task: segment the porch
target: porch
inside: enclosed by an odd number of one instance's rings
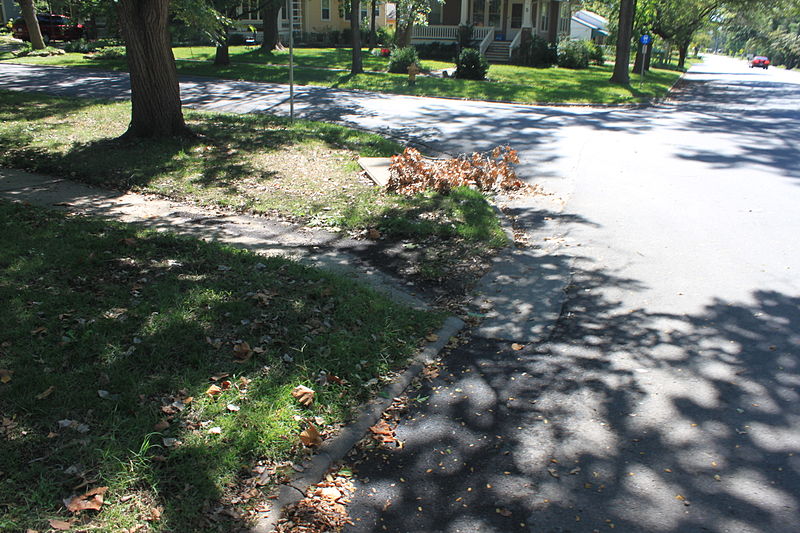
[[[472,40],[480,42],[479,49],[490,61],[507,62],[516,48],[520,46],[522,34],[527,32],[552,42],[569,35],[571,14],[568,0],[446,0],[444,4],[435,3],[429,16],[427,26],[414,26],[412,43],[457,42],[459,26],[473,25]]]

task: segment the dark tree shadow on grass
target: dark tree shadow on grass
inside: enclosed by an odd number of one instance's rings
[[[237,479],[245,489],[254,488],[255,461],[296,456],[298,425],[288,414],[299,409],[288,393],[296,384],[311,383],[321,370],[340,376],[354,386],[316,387],[320,407],[312,413],[330,419],[343,416],[351,403],[365,400],[366,380],[400,362],[411,351],[400,342],[424,321],[421,314],[402,309],[352,283],[283,260],[258,257],[215,244],[158,234],[137,235],[134,229],[105,222],[63,217],[33,208],[3,205],[2,295],[0,368],[14,369],[13,379],[0,388],[0,469],[6,474],[0,492],[2,529],[42,528],[48,518],[68,518],[61,500],[97,486],[110,486],[106,504],[96,521],[110,520],[117,527],[132,527],[153,516],[151,509],[160,509],[159,527],[176,531],[236,531],[247,528],[247,503],[237,504]],[[231,347],[241,338],[264,350],[237,365]],[[213,376],[228,373],[230,383],[215,401],[205,394]],[[251,297],[256,290],[271,294],[269,305],[261,305]],[[84,512],[77,521],[91,523],[96,513]],[[153,428],[162,419],[169,419],[169,427]],[[220,436],[208,432],[213,425],[222,428]],[[239,412],[225,407],[228,402],[240,407]],[[283,354],[292,354],[292,363],[287,365]],[[52,386],[48,397],[35,397]]]

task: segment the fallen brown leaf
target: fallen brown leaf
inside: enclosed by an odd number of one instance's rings
[[[82,495],[72,498],[67,504],[67,508],[70,512],[75,513],[84,510],[100,510],[103,504],[103,496],[109,487],[106,486],[102,487],[98,487],[87,492]]]
[[[374,228],[370,228],[368,231],[367,237],[372,240],[376,240],[380,238],[381,236],[381,232]]]
[[[243,342],[236,344],[233,349],[236,362],[245,362],[249,360],[253,355],[253,351],[247,342],[243,341]]]
[[[53,393],[55,389],[55,386],[51,386],[46,389],[46,390],[39,394],[34,397],[38,400],[42,400],[45,399]]]
[[[212,397],[216,396],[222,392],[222,388],[216,385],[212,385],[210,386],[209,386],[205,393],[206,394]]]
[[[161,507],[153,507],[148,510],[148,515],[144,516],[144,520],[149,521],[156,521],[160,520],[163,511]]]
[[[398,442],[393,428],[384,420],[380,420],[377,424],[369,428],[372,433],[374,438],[380,442],[385,444],[396,443]]]
[[[436,342],[439,338],[437,334],[432,334],[434,333],[430,334],[425,337],[428,342]]]
[[[170,423],[165,419],[162,419],[153,426],[153,429],[158,432],[162,431],[170,427]]]
[[[320,434],[316,426],[312,424],[308,424],[308,426],[305,430],[300,433],[300,439],[303,444],[310,447],[314,446],[318,446],[322,443],[322,439]]]
[[[49,524],[53,529],[65,531],[71,529],[71,522],[61,520],[53,519],[49,519]]]
[[[5,369],[0,369],[0,383],[1,383],[5,384],[10,382],[12,378],[12,376],[14,372],[13,370]]]
[[[513,343],[511,346],[511,348],[515,351],[519,351],[523,349],[524,347],[524,345],[517,343]]]
[[[311,405],[314,401],[315,391],[309,388],[302,385],[298,385],[292,392],[292,396],[301,404],[307,407]]]

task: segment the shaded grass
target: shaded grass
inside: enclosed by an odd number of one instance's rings
[[[538,69],[510,65],[494,64],[490,66],[488,81],[462,80],[418,76],[416,85],[409,87],[406,75],[381,72],[370,72],[354,76],[340,70],[327,70],[323,68],[349,69],[350,49],[298,49],[294,76],[296,83],[399,94],[527,103],[630,103],[663,97],[681,73],[667,69],[652,69],[641,88],[636,78],[627,87],[608,83],[613,70],[612,63],[580,70],[554,68]],[[261,53],[258,49],[231,47],[232,65],[216,67],[212,63],[213,47],[174,48],[175,55],[180,59],[193,59],[176,61],[180,74],[277,83],[288,83],[288,52]],[[76,66],[125,70],[125,62],[118,60],[86,60],[80,53],[46,58],[19,58],[16,62],[65,66]],[[365,54],[365,69],[385,70],[389,60]],[[452,63],[437,61],[422,61],[423,68],[436,69],[452,67]]]
[[[428,194],[410,198],[384,193],[357,176],[356,156],[388,156],[401,151],[402,146],[379,136],[325,123],[289,120],[267,115],[234,115],[186,111],[186,118],[191,128],[203,137],[195,141],[164,140],[123,143],[112,140],[124,132],[130,115],[130,104],[63,98],[0,91],[0,165],[72,177],[96,185],[155,193],[205,204],[262,213],[275,213],[300,218],[317,225],[352,230],[376,227],[393,237],[458,236],[493,245],[503,236],[496,217],[473,216],[468,206],[481,213],[491,209],[481,195],[472,196],[470,203],[464,205],[457,193],[451,198]],[[426,223],[410,223],[426,212]]]
[[[306,121],[293,121],[269,115],[240,115],[186,111],[187,124],[201,136],[194,140],[176,139],[121,142],[114,139],[126,131],[131,104],[0,91],[0,165],[68,177],[99,186],[152,193],[209,206],[288,217],[312,225],[353,232],[375,227],[390,239],[454,238],[468,241],[466,258],[481,255],[507,242],[496,215],[482,194],[463,189],[446,196],[431,193],[408,197],[383,192],[360,175],[355,160],[358,156],[389,156],[402,150],[400,145],[379,136],[335,125]]]
[[[257,460],[283,461],[303,452],[297,442],[300,425],[294,417],[320,417],[323,427],[342,421],[373,389],[366,383],[396,368],[414,351],[419,338],[440,324],[440,316],[402,307],[354,282],[282,259],[263,257],[217,244],[140,230],[130,226],[0,202],[0,301],[0,368],[13,371],[10,382],[0,385],[0,507],[0,531],[45,530],[47,518],[66,517],[61,500],[96,486],[108,486],[107,503],[99,513],[87,512],[78,521],[109,532],[142,524],[156,506],[163,510],[161,519],[150,524],[151,531],[230,531],[238,521],[223,513],[209,522],[215,508],[228,504],[240,480],[255,475],[249,470]],[[300,383],[317,389],[317,400],[311,408],[301,408],[289,392]],[[232,345],[242,340],[263,351],[244,363],[234,363]],[[215,399],[204,394],[213,376],[228,373],[231,386]],[[315,385],[314,380],[321,370],[344,379],[344,384]],[[181,412],[167,415],[164,408],[189,396]],[[87,425],[86,431],[60,426],[59,419]],[[155,431],[154,423],[169,417],[170,427]],[[165,446],[163,438],[176,438],[182,443],[175,448]],[[241,407],[237,413],[225,408],[228,403]],[[210,427],[220,427],[221,435],[209,434]],[[36,396],[52,387],[45,399]],[[101,399],[98,390],[111,394]]]

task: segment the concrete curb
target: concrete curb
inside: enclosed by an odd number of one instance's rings
[[[283,508],[299,501],[303,498],[308,487],[319,482],[327,472],[332,464],[344,458],[349,451],[363,438],[370,428],[378,422],[382,414],[391,404],[394,398],[400,395],[427,364],[431,363],[451,338],[465,326],[464,322],[456,317],[450,316],[436,334],[438,339],[424,347],[412,360],[411,365],[382,390],[380,395],[362,406],[358,418],[347,426],[335,437],[323,443],[318,452],[303,464],[304,470],[287,483],[280,485],[275,499],[270,501],[269,509],[262,513],[256,524],[250,531],[254,533],[269,533],[276,527]]]

